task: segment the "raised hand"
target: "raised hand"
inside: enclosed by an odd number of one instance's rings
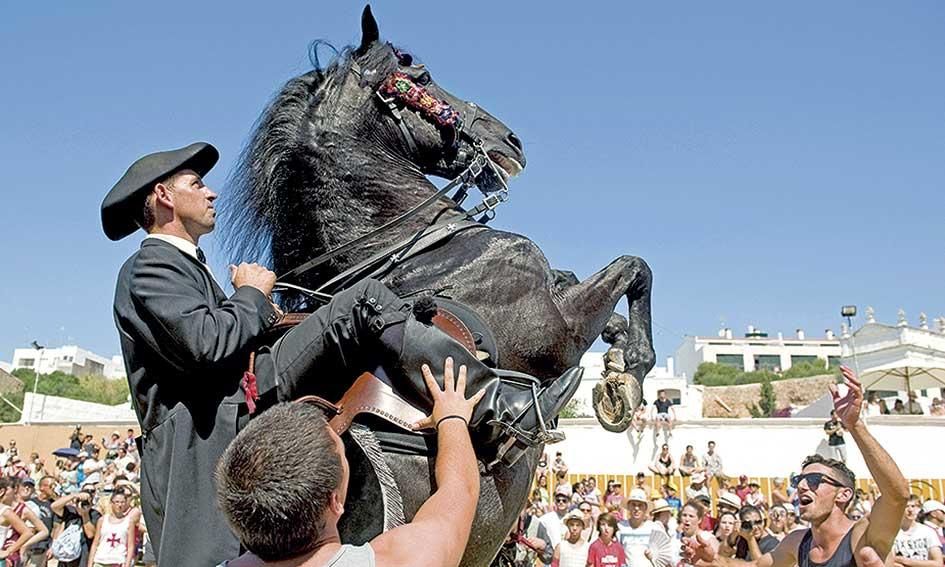
[[[719,541],[713,536],[704,532],[698,531],[694,537],[683,538],[683,546],[682,551],[685,561],[692,565],[700,565],[711,564],[718,557],[719,547]]]
[[[429,366],[425,364],[421,368],[424,379],[433,399],[432,414],[414,425],[414,429],[424,429],[438,426],[445,418],[459,417],[468,424],[474,407],[485,394],[485,390],[480,390],[469,399],[465,397],[467,370],[465,365],[460,366],[458,376],[454,379],[453,359],[449,357],[445,360],[443,377],[444,388],[440,388]]]
[[[848,388],[846,395],[840,396],[839,391],[836,385],[831,384],[829,388],[833,399],[834,407],[843,426],[848,430],[853,428],[860,420],[860,414],[864,398],[863,394],[862,385],[857,378],[855,374],[849,367],[841,366],[841,372],[844,378],[844,382]]]

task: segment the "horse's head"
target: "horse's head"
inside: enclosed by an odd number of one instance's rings
[[[506,125],[474,103],[460,99],[436,83],[425,65],[418,63],[412,55],[399,50],[389,43],[380,40],[377,23],[368,5],[362,15],[362,39],[352,56],[350,87],[356,84],[359,91],[355,96],[364,122],[359,130],[416,166],[424,174],[447,178],[455,177],[463,171],[475,155],[478,146],[495,162],[506,176],[516,176],[526,164],[522,143]]]

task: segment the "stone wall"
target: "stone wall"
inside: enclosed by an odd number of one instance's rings
[[[703,397],[703,417],[751,417],[747,406],[759,403],[761,383],[735,386],[705,387]],[[836,383],[833,374],[811,377],[776,381],[772,382],[777,400],[777,409],[786,408],[791,405],[804,407],[812,403],[827,393],[829,384]]]

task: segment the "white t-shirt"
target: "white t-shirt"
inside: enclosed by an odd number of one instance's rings
[[[702,495],[709,497],[710,496],[709,491],[707,485],[703,483],[702,487],[697,489],[692,486],[687,487],[685,490],[687,501],[695,499],[697,496]]]
[[[628,521],[622,521],[618,523],[617,539],[624,548],[628,564],[632,567],[644,567],[651,564],[649,560],[645,557],[645,552],[648,548],[650,542],[651,534],[655,529],[661,529],[654,521],[645,521],[637,528],[633,528]]]
[[[550,541],[553,547],[557,546],[563,538],[564,532],[565,530],[562,519],[554,510],[543,515],[539,520],[540,524],[544,526],[547,532]]]
[[[911,559],[929,560],[929,550],[934,547],[941,548],[941,544],[937,535],[931,528],[917,522],[907,531],[900,529],[896,537],[892,550],[895,555]]]

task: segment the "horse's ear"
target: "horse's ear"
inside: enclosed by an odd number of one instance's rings
[[[360,45],[357,51],[357,55],[364,55],[373,43],[379,40],[379,30],[378,25],[372,13],[370,5],[369,4],[364,7],[361,20],[362,36]]]

